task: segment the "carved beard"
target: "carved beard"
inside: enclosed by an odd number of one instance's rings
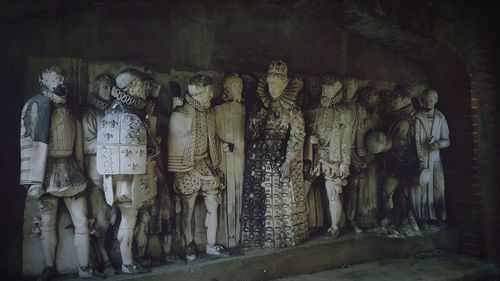
[[[205,94],[201,93],[199,94],[194,96],[188,93],[186,96],[186,100],[189,101],[187,102],[197,109],[201,111],[204,111],[210,108],[210,99]]]

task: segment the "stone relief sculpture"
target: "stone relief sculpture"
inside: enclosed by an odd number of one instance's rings
[[[351,162],[352,134],[352,112],[348,107],[343,104],[339,104],[342,98],[342,83],[336,76],[324,76],[322,82],[322,87],[321,104],[312,114],[311,121],[312,127],[309,139],[313,148],[313,154],[312,163],[310,171],[312,175],[324,177],[326,193],[329,201],[329,208],[331,219],[331,226],[328,231],[334,237],[340,236],[339,225],[342,209],[342,204],[340,198],[343,186],[347,185],[347,179]]]
[[[384,154],[385,170],[386,176],[383,185],[382,197],[384,217],[381,222],[382,226],[386,226],[410,223],[414,230],[418,230],[411,208],[411,203],[409,197],[409,193],[416,183],[416,178],[418,171],[418,159],[415,144],[415,122],[414,115],[415,111],[412,102],[411,88],[406,85],[398,85],[392,94],[388,97],[388,101],[386,107],[386,113],[389,120],[385,123],[387,136],[391,139],[392,147]]]
[[[310,229],[318,229],[323,227],[325,218],[324,213],[323,198],[325,198],[324,185],[320,180],[316,180],[318,177],[309,173],[311,166],[311,161],[313,158],[313,153],[312,144],[309,139],[314,128],[314,121],[315,113],[319,105],[322,90],[321,89],[321,77],[317,76],[312,76],[307,78],[305,82],[306,94],[303,95],[308,97],[303,99],[302,107],[305,113],[305,119],[306,137],[304,149],[304,188],[307,198],[306,203],[306,207],[308,218],[308,225]]]
[[[104,273],[108,275],[114,275],[117,271],[113,268],[106,246],[107,242],[108,231],[115,222],[116,218],[116,213],[114,208],[106,203],[104,195],[103,182],[103,176],[98,173],[97,168],[96,154],[98,125],[102,120],[106,110],[110,105],[112,101],[111,91],[114,85],[114,78],[104,74],[96,76],[94,81],[92,90],[87,97],[87,103],[82,117],[83,139],[83,149],[87,179],[89,180],[90,215],[95,221],[94,228],[97,244],[97,249],[96,256],[98,261],[102,263],[101,265],[104,269]]]
[[[435,105],[438,101],[438,93],[433,89],[426,89],[421,96],[422,109],[415,114],[415,128],[416,146],[420,167],[420,180],[416,190],[412,197],[413,208],[416,218],[423,223],[435,221],[442,222],[446,220],[445,196],[445,190],[443,166],[441,162],[439,150],[446,148],[450,145],[448,126],[444,114],[435,108]]]
[[[185,97],[185,102],[182,106],[178,106],[172,114],[170,120],[168,140],[168,171],[174,172],[174,187],[180,195],[183,203],[182,210],[182,225],[186,248],[186,261],[193,261],[196,257],[196,247],[193,236],[192,227],[194,208],[198,194],[202,194],[207,210],[205,221],[205,226],[207,230],[207,243],[205,248],[207,255],[225,256],[229,253],[221,246],[216,244],[216,234],[218,221],[217,214],[220,190],[223,186],[222,179],[223,175],[219,168],[220,161],[219,144],[215,131],[215,117],[210,102],[213,96],[213,79],[203,75],[196,75],[189,80],[188,91]]]
[[[132,250],[132,243],[139,209],[143,206],[151,204],[157,193],[156,163],[153,159],[159,152],[155,146],[154,141],[150,135],[143,116],[147,98],[151,93],[148,89],[144,73],[137,70],[128,68],[118,73],[116,77],[116,87],[112,89],[112,94],[116,99],[108,109],[98,128],[97,145],[97,171],[104,176],[104,187],[106,202],[111,205],[115,204],[120,208],[121,220],[118,231],[118,238],[122,260],[121,271],[129,274],[149,271],[134,261]]]
[[[222,159],[221,168],[225,176],[225,183],[226,189],[223,198],[219,219],[219,227],[218,234],[224,237],[224,243],[229,247],[234,247],[239,244],[241,227],[240,222],[243,190],[244,154],[245,111],[242,101],[243,82],[238,74],[233,73],[227,76],[224,80],[224,103],[215,107],[215,115],[216,135],[223,141],[227,143],[231,143],[235,146],[232,151],[223,152]]]
[[[68,79],[64,70],[56,66],[52,66],[43,70],[39,76],[39,81],[42,91],[41,95],[37,95],[28,100],[22,109],[21,120],[21,165],[20,184],[28,187],[28,195],[37,198],[41,217],[41,243],[46,265],[39,279],[48,281],[56,275],[56,266],[55,262],[57,242],[56,227],[57,211],[60,201],[63,201],[69,211],[75,229],[74,240],[79,263],[79,276],[87,278],[103,278],[104,276],[91,268],[89,258],[89,232],[87,214],[87,203],[83,194],[87,186],[87,182],[83,173],[82,131],[81,125],[66,104]]]
[[[358,207],[358,194],[359,196],[358,180],[357,176],[361,173],[362,167],[362,160],[359,158],[355,148],[357,142],[355,142],[357,134],[361,133],[361,123],[363,116],[363,111],[357,100],[358,81],[352,77],[348,76],[342,79],[343,88],[342,90],[344,95],[343,98],[342,103],[351,111],[352,123],[351,139],[353,143],[353,148],[351,151],[351,159],[352,165],[350,168],[351,171],[348,180],[347,186],[344,193],[345,211],[346,218],[357,233],[363,231],[355,219]]]
[[[381,129],[381,121],[379,117],[378,110],[380,99],[375,88],[369,87],[365,87],[358,92],[358,105],[356,109],[357,129],[354,140],[354,151],[351,155],[357,160],[352,160],[353,169],[351,169],[350,183],[353,190],[351,200],[356,201],[351,203],[348,213],[351,224],[357,232],[370,229],[378,225],[377,192],[377,165],[375,155],[367,150],[366,142],[367,134],[372,131]]]
[[[262,104],[249,114],[246,127],[246,141],[249,147],[247,151],[246,157],[243,193],[241,245],[246,248],[255,247],[267,247],[276,248],[297,245],[307,238],[308,234],[305,210],[305,196],[303,188],[303,162],[304,122],[303,117],[295,102],[295,98],[304,84],[298,79],[289,80],[287,66],[282,60],[272,61],[269,66],[267,76],[260,79],[257,91]]]

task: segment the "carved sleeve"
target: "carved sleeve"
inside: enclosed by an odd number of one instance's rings
[[[357,118],[358,122],[357,124],[357,128],[355,128],[354,140],[354,144],[355,150],[357,156],[362,157],[366,156],[367,152],[365,143],[364,139],[367,131],[368,125],[367,123],[371,121],[367,119],[367,113],[365,109],[361,107],[359,107],[357,113]]]
[[[79,166],[82,171],[84,171],[84,165],[83,146],[82,125],[80,121],[77,120],[75,121],[76,125],[76,129],[74,149],[75,157]]]
[[[89,109],[84,113],[82,120],[83,147],[83,151],[85,155],[97,154],[96,153],[97,131],[97,122],[96,113]]]
[[[439,144],[439,149],[446,148],[450,145],[449,134],[449,130],[448,125],[446,120],[443,115],[442,119],[441,126]]]
[[[420,119],[416,117],[415,128],[415,140],[417,155],[419,160],[420,166],[420,168],[426,168],[427,166],[426,160],[424,158],[425,149],[423,145],[426,141],[427,136],[424,130],[423,125]]]
[[[292,110],[290,113],[290,136],[287,143],[287,148],[285,161],[289,162],[296,157],[297,154],[303,147],[305,135],[305,125],[303,116],[301,112],[297,110]]]
[[[342,164],[350,165],[351,161],[351,156],[353,144],[354,140],[353,139],[354,122],[353,118],[353,113],[350,109],[346,109],[341,111],[343,116],[343,121],[344,121],[342,125],[344,128],[342,135],[341,147],[342,159]]]

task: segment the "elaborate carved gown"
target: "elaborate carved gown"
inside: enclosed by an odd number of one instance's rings
[[[246,134],[248,146],[245,166],[242,211],[242,231],[241,246],[246,247],[258,247],[275,248],[296,245],[307,238],[307,225],[305,209],[305,196],[303,188],[303,162],[304,122],[302,114],[295,105],[294,98],[300,88],[298,80],[290,82],[282,97],[277,101],[269,101],[265,80],[261,79],[258,90],[263,106],[255,111],[250,113],[247,122]],[[282,172],[282,166],[285,161],[289,161],[290,165],[289,177],[283,177]]]

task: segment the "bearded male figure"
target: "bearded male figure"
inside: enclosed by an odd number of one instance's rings
[[[143,73],[135,69],[125,69],[116,75],[116,84],[111,93],[116,99],[107,110],[103,118],[98,124],[97,147],[97,171],[104,176],[103,184],[106,202],[110,205],[116,204],[120,208],[121,218],[117,237],[119,242],[122,261],[121,271],[130,274],[149,272],[149,271],[135,261],[132,252],[132,245],[138,212],[141,207],[151,202],[157,194],[157,187],[156,164],[154,158],[159,152],[155,145],[154,137],[150,135],[145,122],[145,110],[146,100],[152,93],[149,85],[150,79]]]
[[[340,198],[343,186],[347,184],[346,178],[349,176],[349,167],[351,163],[352,133],[352,111],[346,106],[342,104],[338,104],[342,98],[342,94],[341,90],[342,84],[340,80],[334,76],[324,76],[322,82],[322,87],[321,104],[316,110],[310,113],[309,122],[311,126],[309,140],[313,146],[313,158],[310,173],[315,176],[320,176],[324,177],[326,191],[329,203],[329,208],[331,219],[331,226],[328,230],[333,237],[338,237],[340,233],[339,229],[339,225],[342,209],[342,204]]]
[[[105,277],[91,268],[89,260],[89,234],[87,212],[87,203],[83,194],[87,186],[87,182],[83,173],[83,162],[81,124],[75,117],[66,103],[68,79],[64,70],[56,66],[52,66],[43,70],[39,76],[39,82],[42,89],[41,95],[37,95],[28,100],[22,109],[21,120],[21,173],[20,184],[28,187],[28,195],[37,198],[42,220],[41,228],[42,232],[42,249],[46,266],[38,280],[49,280],[56,275],[55,265],[57,242],[56,226],[57,222],[57,211],[60,201],[64,202],[70,214],[75,230],[74,242],[79,263],[79,276],[89,278],[101,278]]]
[[[174,172],[174,188],[180,195],[182,199],[182,225],[186,248],[186,261],[193,261],[196,257],[196,247],[192,231],[192,224],[196,199],[199,193],[203,196],[207,210],[205,221],[205,226],[207,230],[207,243],[205,249],[207,254],[215,256],[227,256],[228,252],[221,246],[216,244],[216,236],[218,220],[217,210],[219,202],[218,198],[220,190],[223,186],[221,179],[223,175],[219,168],[220,160],[219,148],[220,144],[215,132],[215,122],[214,113],[210,103],[213,96],[213,78],[202,75],[196,75],[190,79],[184,105],[177,107],[171,116],[170,120],[168,140],[168,171]]]

